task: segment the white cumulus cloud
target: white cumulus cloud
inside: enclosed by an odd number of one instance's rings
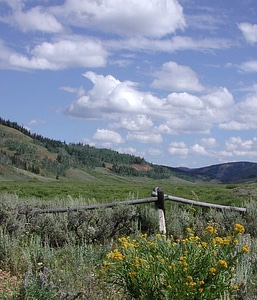
[[[50,33],[57,33],[63,31],[63,26],[58,21],[55,16],[46,11],[43,7],[36,6],[28,10],[27,11],[23,10],[24,5],[22,5],[22,2],[18,3],[18,0],[16,3],[8,2],[8,5],[13,9],[12,14],[2,17],[0,17],[0,21],[16,27],[23,32],[32,31],[40,31]]]
[[[74,0],[66,0],[64,4],[60,6],[56,6],[51,9],[52,13],[61,18],[70,25],[75,25],[81,27],[87,27],[100,29],[102,31],[114,33],[122,36],[126,35],[156,37],[161,37],[174,32],[178,29],[182,29],[183,30],[186,25],[182,7],[179,4],[177,0],[143,0],[139,1],[135,0],[126,1],[122,0],[90,0],[86,1]]]
[[[189,153],[189,149],[185,142],[171,142],[168,149],[169,154],[175,156],[182,157],[186,157]]]
[[[215,148],[219,145],[218,144],[215,138],[202,138],[201,141],[201,143],[205,146],[209,148]]]
[[[137,141],[141,143],[145,143],[156,144],[162,143],[162,136],[159,134],[152,133],[148,132],[129,132],[127,135],[126,140],[131,141]]]
[[[202,96],[197,96],[187,93],[172,93],[163,98],[159,98],[148,92],[139,91],[136,83],[129,81],[121,81],[110,75],[103,76],[90,71],[82,74],[93,83],[93,87],[66,108],[66,113],[73,116],[88,119],[99,119],[112,120],[110,127],[115,130],[122,129],[136,132],[141,131],[148,132],[151,127],[154,132],[160,134],[197,133],[209,133],[212,127],[221,123],[225,124],[232,120],[236,106],[232,94],[225,88],[217,89]]]
[[[154,73],[155,78],[151,86],[163,89],[177,91],[202,91],[204,87],[200,84],[196,74],[190,67],[180,65],[173,61],[163,63],[161,70]]]
[[[93,137],[95,140],[99,140],[102,142],[112,144],[119,144],[124,142],[124,141],[121,135],[118,133],[117,132],[105,129],[97,129]]]
[[[29,52],[27,56],[15,53],[10,56],[9,61],[10,65],[14,67],[29,69],[36,69],[43,70],[47,69],[52,70],[56,70],[65,69],[71,67],[99,67],[104,66],[106,62],[107,52],[103,48],[100,42],[94,39],[77,37],[70,37],[54,42],[44,42],[36,46],[31,50]]]
[[[257,113],[257,95],[256,91],[253,91],[253,93],[246,96],[246,98],[236,104],[230,119],[228,122],[223,122],[219,124],[219,127],[223,129],[232,130],[245,130],[256,129],[257,127],[257,121],[256,117]]]
[[[247,22],[243,22],[238,24],[238,28],[242,31],[244,37],[248,43],[253,44],[257,42],[257,24],[252,24]]]
[[[125,116],[120,118],[120,121],[111,125],[112,128],[119,129],[126,129],[132,131],[136,131],[147,130],[153,126],[154,124],[151,119],[146,116],[147,115],[140,114],[139,115]]]
[[[247,156],[256,157],[257,155],[257,138],[255,137],[252,139],[245,140],[241,137],[237,136],[238,137],[233,137],[229,138],[226,142],[226,146],[227,150],[234,154],[232,155],[239,156]]]
[[[192,154],[193,153],[197,155],[201,155],[205,156],[209,154],[208,153],[204,147],[198,144],[194,144],[191,148],[190,150]]]

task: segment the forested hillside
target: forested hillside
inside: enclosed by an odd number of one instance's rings
[[[128,154],[124,154],[108,149],[97,148],[79,143],[68,143],[47,138],[35,133],[31,133],[30,131],[14,122],[0,118],[0,161],[2,169],[6,166],[13,166],[19,169],[43,176],[60,178],[60,176],[65,177],[70,168],[91,170],[100,167],[105,168],[119,175],[138,176],[146,176],[152,178],[166,178],[170,177],[171,173],[168,169],[162,166],[154,165],[149,163],[143,158]]]

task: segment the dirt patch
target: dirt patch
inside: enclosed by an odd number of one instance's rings
[[[11,297],[15,295],[19,290],[19,289],[21,282],[16,276],[13,276],[9,273],[11,272],[6,272],[0,269],[0,296],[9,296]]]
[[[152,168],[149,166],[134,165],[130,166],[138,171],[150,171]]]

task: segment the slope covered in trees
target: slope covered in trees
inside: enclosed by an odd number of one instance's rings
[[[120,175],[137,176],[145,176],[158,179],[170,177],[171,173],[167,168],[148,163],[145,159],[134,155],[120,153],[109,149],[96,148],[80,143],[75,143],[67,144],[67,143],[47,138],[35,133],[31,133],[30,131],[14,122],[0,118],[0,161],[1,165],[10,165],[20,169],[45,176],[56,176],[57,179],[61,176],[66,176],[66,172],[71,168],[88,169],[93,169],[97,167],[104,167]]]

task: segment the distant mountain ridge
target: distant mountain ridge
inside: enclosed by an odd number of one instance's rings
[[[241,161],[243,162],[232,162],[214,165],[198,168],[191,169],[185,168],[177,168],[167,167],[177,176],[186,179],[187,177],[194,181],[200,180],[201,181],[209,182],[224,183],[228,184],[231,183],[240,183],[252,181],[257,181],[257,163],[251,162],[247,162]]]

